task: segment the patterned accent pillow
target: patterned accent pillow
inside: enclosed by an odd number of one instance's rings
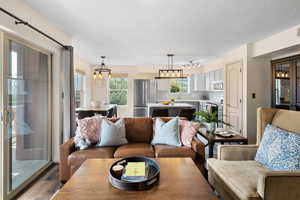
[[[179,120],[180,128],[180,133],[181,141],[184,146],[191,147],[192,139],[194,138],[197,133],[197,132],[200,127],[200,123],[190,121],[186,120]]]
[[[159,118],[158,117],[155,121],[155,134],[153,139],[151,142],[152,145],[159,144],[164,144],[172,146],[180,146],[182,145],[180,140],[179,125],[179,118],[175,118],[167,122],[165,122]]]
[[[79,132],[79,128],[77,126],[76,133],[76,134],[74,138],[75,147],[80,149],[81,150],[88,149],[91,144],[92,143],[88,140],[90,139],[86,139],[82,137],[81,136]]]
[[[82,138],[87,139],[92,143],[97,143],[100,139],[101,133],[100,135],[101,128],[101,124],[104,117],[102,116],[93,116],[95,117],[86,118],[78,120],[77,121],[78,126],[79,130],[79,133]]]
[[[265,129],[263,137],[255,158],[256,161],[259,162],[269,169],[276,171],[289,171],[300,170],[300,136],[295,133],[289,132],[268,124]]]

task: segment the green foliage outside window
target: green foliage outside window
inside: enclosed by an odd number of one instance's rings
[[[110,79],[109,80],[109,103],[112,104],[123,105],[127,105],[128,87],[128,79],[126,78],[112,78]]]
[[[173,93],[187,93],[188,91],[188,80],[187,78],[184,78],[180,79],[176,79],[171,81],[170,84],[170,92]]]

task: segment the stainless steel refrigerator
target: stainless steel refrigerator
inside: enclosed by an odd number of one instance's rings
[[[146,117],[147,115],[147,104],[152,102],[152,103],[156,101],[156,92],[155,81],[153,80],[147,80],[137,79],[135,80],[134,81],[134,117]]]

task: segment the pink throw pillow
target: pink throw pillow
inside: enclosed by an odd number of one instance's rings
[[[181,141],[184,146],[191,147],[192,140],[193,138],[196,134],[200,126],[200,124],[196,122],[192,122],[187,120],[180,120],[179,125],[180,123],[180,133]]]
[[[93,116],[95,117],[91,117],[78,120],[77,121],[80,136],[86,139],[89,139],[91,143],[95,143],[99,142],[101,134],[100,135],[101,128],[101,124],[104,117],[102,116]]]

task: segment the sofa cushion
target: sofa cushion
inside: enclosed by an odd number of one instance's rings
[[[151,145],[147,143],[134,143],[130,144],[126,144],[121,146],[117,148],[114,154],[114,157],[117,158],[121,158],[133,156],[141,156],[150,157],[154,157],[154,151],[152,145]]]
[[[71,165],[81,165],[86,159],[101,158],[112,158],[116,148],[114,147],[97,147],[89,149],[76,151],[69,155],[68,158],[68,164]]]
[[[261,173],[269,170],[263,166],[263,165],[255,161],[228,161],[212,159],[208,159],[207,163],[208,165],[209,176],[209,180],[210,184],[215,185],[215,183],[219,183],[222,191],[227,191],[234,199],[253,200],[262,200],[257,192],[257,188],[258,178]]]
[[[152,145],[160,144],[164,144],[174,146],[181,146],[179,127],[179,118],[174,118],[171,120],[167,122],[165,122],[159,118],[157,118],[155,122],[155,134],[151,142]]]
[[[189,157],[195,160],[196,154],[190,147],[183,146],[179,147],[166,145],[159,144],[154,146],[155,152],[155,157]]]
[[[128,143],[127,139],[126,138],[126,134],[125,123],[123,119],[121,119],[114,123],[108,120],[104,119],[103,121],[102,119],[101,132],[101,138],[97,146],[101,147],[110,146],[118,146],[123,145]]]
[[[153,131],[152,126],[153,128],[153,123],[152,118],[144,117],[138,117],[134,118],[124,118],[126,131],[126,137],[129,143],[150,143],[151,140],[153,135]],[[108,120],[115,122],[119,120],[118,118],[113,118]]]

